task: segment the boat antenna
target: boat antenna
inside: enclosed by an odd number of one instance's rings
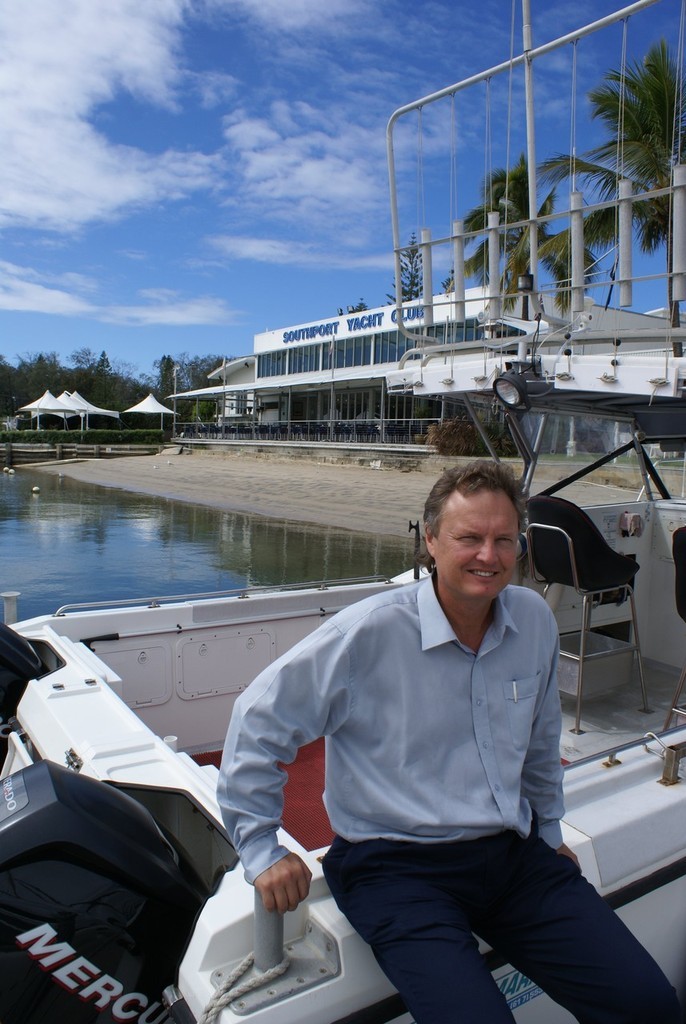
[[[631,207],[621,202],[614,206],[614,247],[615,251],[613,263],[609,273],[610,282],[604,307],[606,311],[610,304],[618,271],[620,280],[620,305],[631,305],[631,283],[628,279],[631,244]],[[632,190],[624,180],[624,156],[626,96],[626,71],[628,26],[629,18],[624,18],[623,22],[622,43],[619,74],[617,130],[615,164],[615,179],[618,198],[628,200]],[[629,218],[626,232],[622,216],[622,209]]]
[[[513,62],[515,54],[515,26],[516,0],[512,0],[511,9],[510,50],[510,65],[508,77],[507,123],[506,144],[505,187],[503,198],[503,226],[502,233],[504,266],[506,271],[508,263],[508,229],[510,210],[509,200],[510,184],[511,152],[512,118],[512,104],[514,69]]]
[[[681,6],[677,53],[677,91],[675,109],[675,126],[676,160],[680,163],[682,156],[683,134],[683,117],[679,114],[683,110],[684,100],[684,61],[686,22],[686,0],[682,0]]]
[[[535,124],[533,94],[533,77],[532,38],[530,0],[522,0],[523,32],[523,45],[525,84],[526,129],[529,220],[529,262],[533,295],[538,295],[538,238]],[[519,342],[518,358],[522,361],[526,360],[526,343]]]
[[[626,86],[626,71],[628,30],[629,18],[624,18],[623,23],[621,58],[618,102],[619,106],[619,115],[617,119],[617,146],[616,165],[618,182],[624,175],[624,154],[625,132]]]
[[[672,140],[672,157],[671,180],[672,187],[676,184],[676,175],[680,175],[679,182],[683,183],[682,166],[684,159],[682,147],[683,143],[684,75],[684,40],[686,16],[686,0],[681,0],[680,21],[676,62],[673,135]],[[669,332],[681,323],[679,305],[682,295],[683,284],[675,278],[675,263],[681,267],[683,263],[682,238],[677,243],[677,233],[675,233],[674,186],[670,191],[670,206],[668,224],[669,239],[668,244],[672,250],[672,265],[668,267],[668,272],[672,274],[671,305],[669,320]],[[680,356],[683,351],[683,342],[672,340],[672,351],[675,356]],[[676,254],[677,247],[681,252]]]
[[[416,237],[419,243],[422,230],[426,225],[426,210],[424,184],[423,134],[423,108],[419,107],[417,114],[417,151],[416,162],[417,166],[416,179],[416,216],[417,222]]]
[[[577,191],[576,168],[577,146],[577,73],[578,39],[574,39],[572,43],[572,64],[570,110],[570,142],[569,151],[570,155],[569,168],[570,194]],[[570,289],[572,276],[571,263],[571,246],[567,246],[567,278]],[[569,295],[571,305],[571,289]]]
[[[484,150],[484,174],[483,178],[484,184],[483,188],[484,194],[484,221],[483,226],[486,230],[489,215],[488,211],[494,211],[493,180],[492,141],[491,114],[491,78],[486,78],[485,83]],[[488,280],[488,295],[495,294],[491,290],[496,288],[496,283],[490,281],[489,269],[493,262],[490,257],[489,248],[491,241],[489,237],[489,242],[482,249],[482,261],[481,273],[485,291]]]
[[[572,41],[572,67],[571,86],[570,109],[570,144],[569,148],[570,156],[570,162],[569,177],[572,191],[576,191],[576,150],[577,128],[577,70],[578,38]]]

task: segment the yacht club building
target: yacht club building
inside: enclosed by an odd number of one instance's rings
[[[217,420],[205,429],[222,436],[267,437],[294,439],[408,440],[447,413],[442,400],[386,392],[386,372],[396,368],[401,357],[416,350],[417,342],[399,330],[397,307],[389,305],[373,309],[337,311],[338,315],[255,335],[253,353],[226,361],[211,374],[212,386],[175,397],[217,401]],[[404,305],[402,313],[405,328],[422,333],[426,344],[468,347],[484,338],[484,300],[481,288],[468,291],[464,322],[455,323],[450,296],[436,296],[429,317],[421,300]],[[504,318],[499,326],[499,337],[523,335],[533,325],[515,318]]]

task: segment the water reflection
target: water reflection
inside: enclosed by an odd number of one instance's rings
[[[268,585],[379,574],[392,575],[408,567],[412,554],[412,541],[406,536],[394,538],[262,518],[89,485],[63,477],[23,471],[12,476],[0,473],[0,542],[3,554],[0,564],[0,591],[20,590],[19,613],[21,618],[52,611],[64,603],[231,589],[248,585]],[[34,486],[40,487],[40,494],[31,493]]]

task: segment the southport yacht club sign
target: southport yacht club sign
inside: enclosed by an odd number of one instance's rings
[[[393,324],[397,324],[397,307],[389,307],[379,311],[364,312],[351,316],[336,319],[284,331],[282,336],[283,344],[299,342],[321,338],[338,336],[340,330],[342,334],[351,334],[373,330],[383,329],[387,316]],[[406,322],[424,319],[424,309],[422,305],[403,308],[403,319]]]

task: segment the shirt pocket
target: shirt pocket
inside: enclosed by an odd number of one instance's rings
[[[540,676],[535,675],[522,678],[503,680],[502,685],[502,690],[511,736],[516,750],[526,751],[530,739],[539,687]]]

